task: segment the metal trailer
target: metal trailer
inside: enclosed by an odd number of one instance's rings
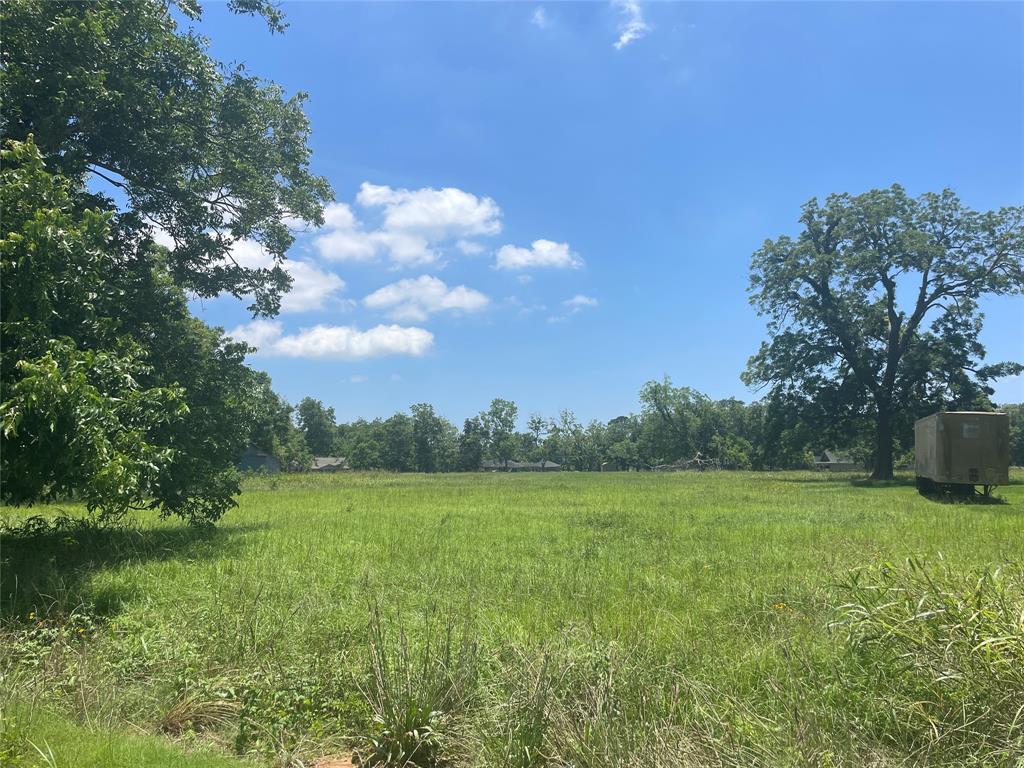
[[[986,496],[995,486],[1009,484],[1009,416],[1004,413],[963,411],[959,412],[940,412],[915,421],[915,470],[918,490],[923,493],[946,491],[957,493],[973,493],[976,485],[982,485]]]

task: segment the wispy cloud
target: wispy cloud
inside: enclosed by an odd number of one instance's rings
[[[571,298],[562,302],[563,305],[569,308],[572,312],[577,312],[583,309],[598,306],[598,299],[580,294],[577,294]]]
[[[548,28],[551,23],[543,6],[537,6],[534,10],[531,17],[531,23],[538,28],[543,30]]]
[[[613,0],[612,5],[617,7],[622,18],[618,27],[619,36],[614,45],[615,50],[620,50],[630,44],[643,37],[651,30],[651,26],[645,21],[641,8],[637,0]]]
[[[546,320],[550,323],[559,323],[568,320],[570,316],[579,313],[585,309],[597,307],[599,303],[596,298],[581,294],[577,294],[561,303],[568,311],[560,315],[549,316]]]

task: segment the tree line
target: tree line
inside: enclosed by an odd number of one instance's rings
[[[508,462],[555,462],[567,471],[647,470],[700,456],[721,469],[754,470],[812,468],[819,451],[836,448],[867,468],[872,458],[871,423],[863,423],[860,436],[851,442],[840,433],[813,430],[784,404],[766,399],[748,403],[732,398],[716,400],[688,387],[677,387],[667,378],[647,383],[639,393],[640,411],[604,421],[581,422],[570,409],[550,418],[533,412],[525,420],[525,429],[519,428],[520,410],[515,402],[496,397],[487,409],[463,421],[461,428],[437,413],[432,405],[422,402],[388,417],[338,423],[333,408],[307,396],[293,409],[279,399],[273,427],[263,429],[256,436],[257,446],[275,455],[287,471],[308,470],[314,456],[343,456],[351,469],[403,472],[440,472],[471,471]],[[1011,462],[1024,465],[1024,405],[1004,406],[1011,419]],[[898,465],[912,463],[913,419],[902,420],[895,447]]]

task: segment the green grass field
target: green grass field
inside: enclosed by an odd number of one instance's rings
[[[192,529],[141,514],[129,528],[21,526],[0,539],[4,730],[0,744],[0,765],[124,766],[310,765],[319,756],[357,753],[367,765],[545,766],[802,765],[1024,765],[1024,484],[999,490],[1003,504],[962,504],[921,498],[907,482],[878,486],[849,477],[806,473],[564,474],[539,475],[309,475],[249,480],[236,508],[213,530]],[[31,514],[59,516],[58,508],[2,511],[14,526]]]

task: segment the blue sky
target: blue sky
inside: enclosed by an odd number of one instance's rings
[[[902,183],[913,194],[951,187],[976,210],[1024,203],[1024,73],[1021,62],[1024,5],[972,3],[627,3],[283,3],[291,28],[272,37],[259,20],[231,15],[211,3],[201,25],[215,56],[309,95],[314,170],[328,178],[338,196],[324,231],[301,233],[291,253],[297,289],[273,324],[251,325],[242,303],[226,297],[195,305],[202,319],[262,343],[251,363],[270,372],[278,391],[293,402],[308,394],[334,406],[340,419],[385,415],[425,400],[458,423],[497,396],[515,399],[523,414],[573,408],[581,419],[607,419],[635,409],[641,384],[664,375],[715,397],[755,398],[738,377],[765,333],[745,294],[750,255],[767,237],[796,233],[800,205],[811,197]],[[986,301],[988,359],[1024,359],[1024,299]],[[1024,401],[1024,379],[1001,383],[997,398]],[[258,263],[262,254],[242,248],[241,256]]]

